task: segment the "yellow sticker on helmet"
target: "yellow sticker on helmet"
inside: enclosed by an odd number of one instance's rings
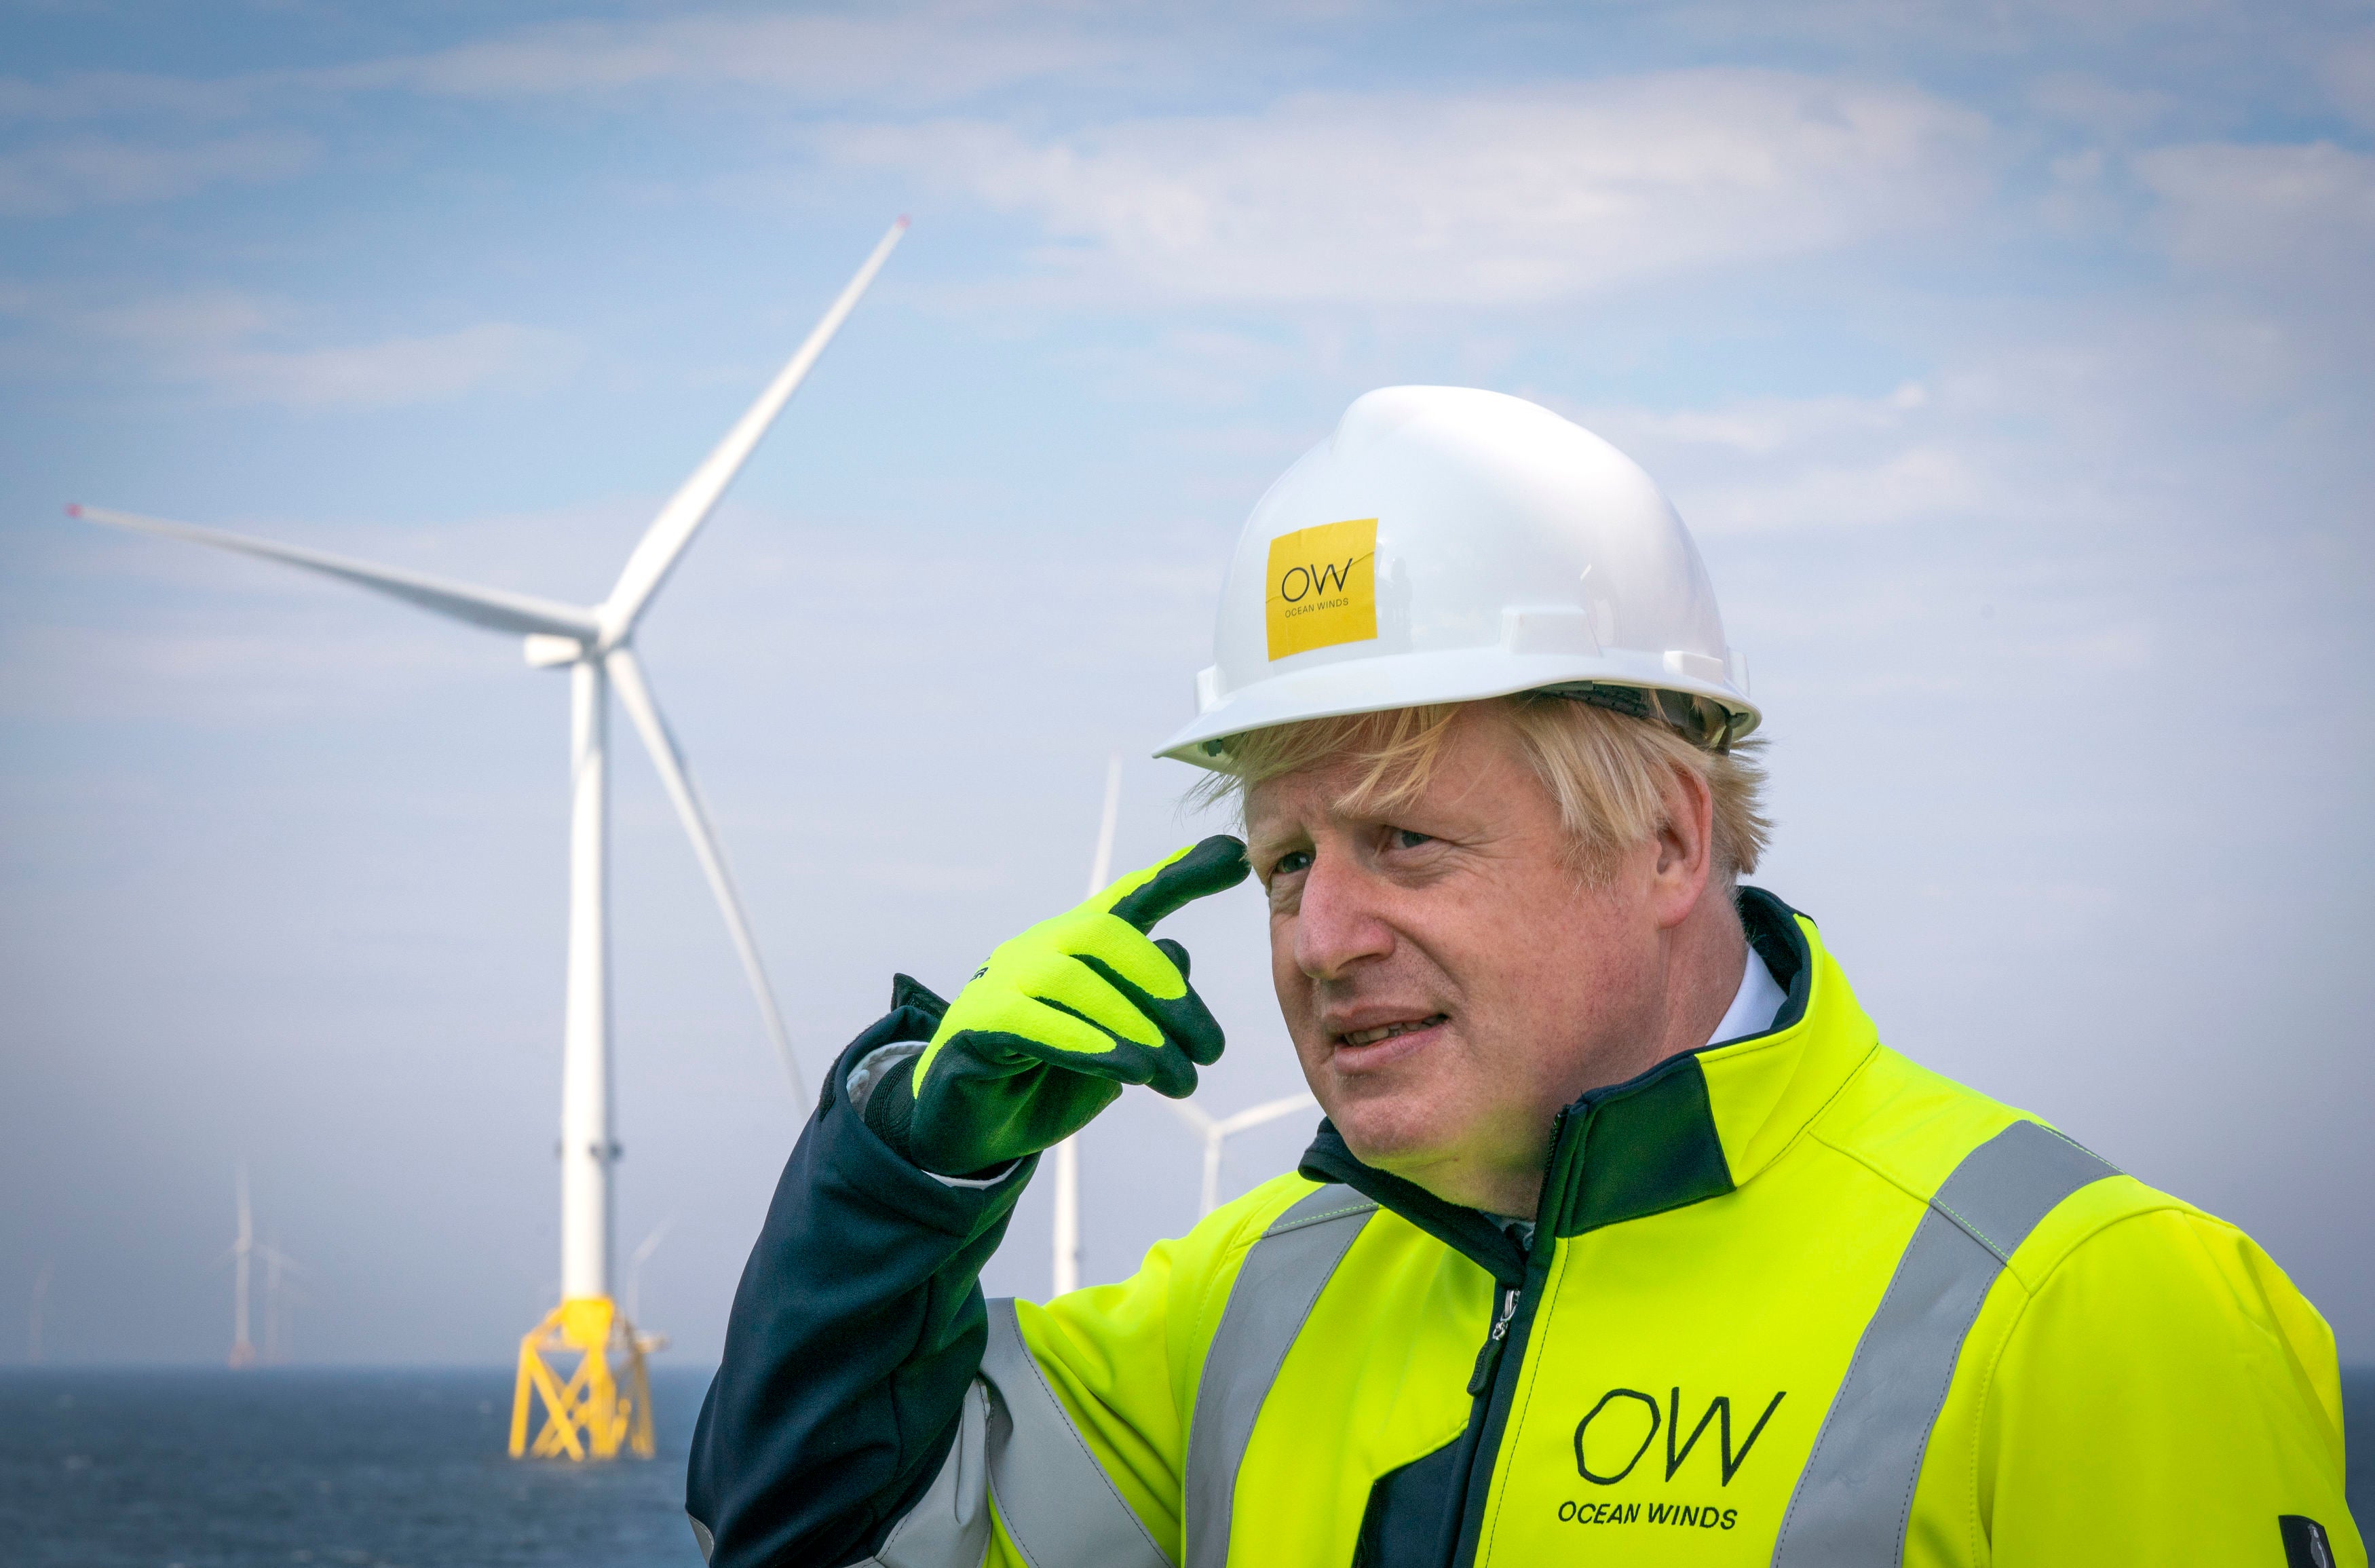
[[[1311,649],[1377,638],[1375,553],[1377,519],[1372,518],[1315,525],[1277,536],[1269,550],[1266,614],[1268,659],[1274,660]]]

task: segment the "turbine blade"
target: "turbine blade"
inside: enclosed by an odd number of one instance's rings
[[[1268,1123],[1306,1108],[1317,1106],[1316,1099],[1307,1091],[1264,1103],[1229,1116],[1218,1124],[1219,1130],[1225,1136]]]
[[[1173,1100],[1166,1097],[1157,1096],[1163,1104],[1185,1123],[1200,1137],[1209,1134],[1217,1125],[1211,1117],[1199,1107],[1187,1100]]]
[[[589,641],[598,632],[595,617],[585,609],[533,596],[475,587],[339,556],[224,531],[76,504],[67,508],[70,515],[103,525],[191,542],[277,561],[337,578],[462,621],[501,631],[548,634]]]
[[[796,1102],[806,1102],[805,1082],[742,906],[723,860],[722,850],[689,776],[683,760],[631,650],[620,646],[609,652],[605,663],[621,701],[656,765],[720,907],[773,1043],[790,1079]]]
[[[607,601],[598,609],[603,648],[619,645],[627,639],[646,606],[759,442],[871,282],[908,225],[903,216],[892,226],[792,358],[718,444],[664,506],[631,556]]]
[[[652,1231],[631,1255],[630,1267],[637,1267],[647,1261],[663,1242],[675,1223],[676,1216],[672,1213]]]
[[[1117,822],[1121,780],[1121,758],[1118,752],[1110,755],[1101,822],[1087,891],[1093,897],[1105,887],[1111,878],[1111,863]]]

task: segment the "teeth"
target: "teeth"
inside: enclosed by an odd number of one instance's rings
[[[1351,1046],[1364,1046],[1407,1032],[1431,1027],[1445,1020],[1447,1015],[1436,1014],[1421,1020],[1402,1021],[1373,1029],[1349,1033],[1342,1037],[1345,1043]]]

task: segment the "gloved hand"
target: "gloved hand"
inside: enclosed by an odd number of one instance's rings
[[[1068,913],[1041,923],[998,947],[957,996],[922,1055],[884,1079],[867,1104],[866,1122],[925,1169],[950,1175],[970,1174],[1048,1148],[1079,1129],[1120,1094],[1123,1085],[1143,1083],[1176,1100],[1194,1092],[1198,1067],[1217,1061],[1223,1048],[1223,1032],[1188,982],[1188,956],[1179,943],[1146,935],[1159,921],[1196,899],[1235,886],[1249,873],[1241,841],[1218,834],[1114,883]]]

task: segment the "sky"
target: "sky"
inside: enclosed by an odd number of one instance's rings
[[[296,1361],[500,1363],[556,1296],[567,685],[503,638],[274,566],[74,522],[69,501],[228,527],[513,591],[596,602],[657,507],[783,361],[895,215],[914,228],[643,622],[642,656],[715,816],[811,1083],[907,972],[951,991],[997,940],[1081,896],[1109,756],[1125,759],[1117,867],[1137,866],[1223,824],[1184,813],[1187,769],[1149,755],[1190,713],[1223,564],[1253,500],[1365,389],[1441,382],[1530,396],[1607,436],[1660,479],[1696,534],[1766,717],[1778,834],[1756,880],[1814,916],[1890,1045],[2064,1127],[2118,1164],[2248,1229],[2328,1315],[2346,1361],[2375,1362],[2369,854],[2375,600],[2375,6],[2180,0],[1601,4],[916,5],[781,7],[54,3],[0,17],[0,1358],[78,1362],[212,1362],[228,1349],[234,1168],[251,1171],[259,1232],[304,1267],[285,1306]],[[661,1235],[623,1295],[686,1366],[715,1359],[733,1288],[801,1117],[656,774],[614,723],[618,1254]],[[1111,1279],[1196,1217],[1199,1147],[1160,1104],[1133,1092],[1083,1136],[1085,1276]],[[1172,922],[1233,1043],[1199,1098],[1223,1114],[1300,1087],[1269,989],[1259,900],[1242,888]],[[987,1272],[992,1293],[1045,1293],[1050,1218],[1042,1183]],[[1293,1117],[1230,1144],[1228,1194],[1292,1165],[1311,1124]]]

